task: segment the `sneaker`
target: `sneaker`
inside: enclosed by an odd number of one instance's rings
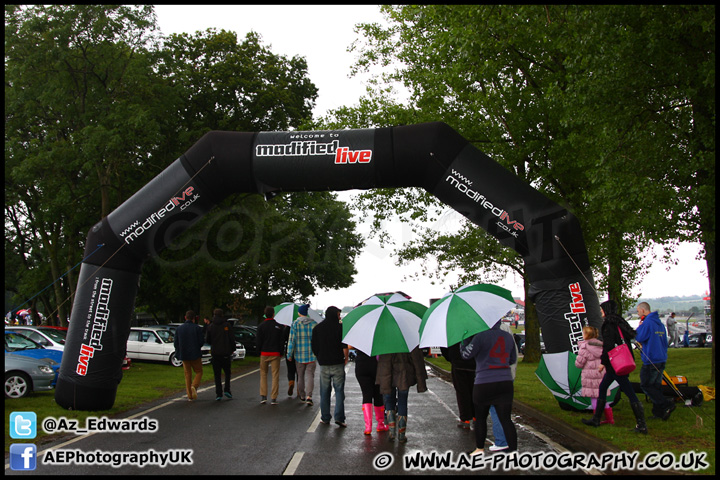
[[[218,396],[217,398],[216,396],[216,401],[220,401],[222,400],[222,396]]]
[[[320,422],[321,424],[325,425],[329,425],[329,420],[327,421],[321,419]]]
[[[192,386],[191,387],[191,398],[192,400],[197,399],[197,392],[196,387]]]
[[[261,399],[260,404],[265,404],[267,401],[267,397],[265,396],[261,396]]]
[[[499,446],[493,443],[493,444],[489,446],[489,450],[493,452],[502,451],[507,449],[509,447],[507,446]]]
[[[459,420],[457,426],[457,427],[465,429],[470,429],[470,421],[465,421]]]
[[[225,392],[224,394],[228,399],[232,399],[232,396],[230,392]]]
[[[313,406],[313,402],[311,397],[307,397],[306,402],[307,405],[309,406]]]
[[[342,421],[336,421],[335,423],[339,426],[346,429],[347,425],[344,421],[340,422]]]
[[[271,405],[278,405],[278,403],[277,399],[271,399]]]

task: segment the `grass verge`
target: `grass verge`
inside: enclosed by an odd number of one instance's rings
[[[641,459],[647,454],[653,452],[673,452],[677,460],[684,452],[706,452],[705,461],[710,464],[708,469],[690,473],[715,475],[715,400],[705,402],[699,407],[684,407],[681,403],[677,403],[677,408],[667,421],[648,419],[651,415],[651,404],[645,401],[645,394],[637,394],[645,406],[649,435],[637,434],[629,430],[635,425],[635,419],[626,396],[613,409],[615,425],[606,425],[596,428],[584,425],[580,419],[590,418],[589,413],[571,412],[560,409],[557,402],[547,388],[535,376],[536,364],[526,364],[521,361],[518,365],[514,393],[516,399],[547,415],[564,422],[574,428],[596,437],[614,446],[620,450],[629,452],[638,451]],[[693,386],[702,385],[715,388],[715,383],[710,381],[710,371],[711,349],[670,349],[668,353],[667,371],[671,375],[682,375],[688,378],[689,384]],[[442,358],[428,359],[439,367],[449,371],[451,366]],[[639,382],[639,373],[642,363],[638,360],[638,367],[630,376],[630,382]]]

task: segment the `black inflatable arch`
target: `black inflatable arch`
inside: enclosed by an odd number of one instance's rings
[[[86,256],[100,243],[106,246],[82,264],[55,396],[56,402],[66,409],[108,410],[114,405],[143,261],[157,253],[228,195],[241,192],[268,194],[281,191],[369,189],[379,187],[422,187],[523,256],[548,353],[577,349],[583,325],[601,326],[600,311],[583,237],[576,217],[490,159],[443,122],[396,127],[332,131],[243,133],[214,131],[207,134],[174,163],[94,227],[87,237]]]

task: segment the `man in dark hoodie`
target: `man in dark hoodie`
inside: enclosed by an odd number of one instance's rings
[[[195,323],[195,312],[190,310],[185,313],[185,322],[177,328],[174,340],[176,358],[182,361],[183,365],[187,395],[189,401],[197,399],[197,389],[201,382],[203,371],[201,349],[203,345],[204,339],[202,328]]]
[[[223,393],[223,387],[221,374],[224,370],[225,376],[225,382],[224,395],[231,400],[230,383],[232,354],[235,352],[235,343],[232,325],[224,318],[222,309],[215,309],[213,312],[213,318],[208,329],[207,336],[207,341],[211,346],[211,362],[213,366],[216,388],[216,401],[221,401]]]
[[[341,427],[346,427],[344,407],[344,394],[345,372],[344,368],[348,361],[349,350],[347,344],[342,343],[342,326],[340,322],[340,310],[334,306],[326,308],[325,319],[315,327],[312,334],[311,346],[320,367],[321,419],[321,423],[328,424],[331,418],[330,411],[331,385],[335,390],[335,409],[334,413],[335,423]]]

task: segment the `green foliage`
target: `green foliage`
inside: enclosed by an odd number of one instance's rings
[[[53,6],[7,7],[5,11],[5,107],[6,263],[13,265],[20,261],[23,267],[6,274],[6,282],[16,288],[18,303],[32,297],[82,258],[82,240],[91,226],[127,196],[126,187],[134,191],[132,171],[137,169],[152,144],[157,142],[158,120],[147,113],[156,104],[151,85],[152,73],[146,61],[147,48],[151,43],[150,32],[154,26],[151,7],[101,6]],[[39,298],[46,314],[59,313],[64,320],[69,306],[64,303],[77,280],[72,273]]]
[[[77,279],[76,267],[83,259],[84,240],[90,228],[161,172],[209,130],[263,131],[292,130],[309,124],[318,90],[308,77],[305,58],[275,55],[253,31],[240,42],[233,32],[211,30],[165,37],[157,36],[153,6],[54,5],[25,7],[7,6],[5,12],[6,77],[5,172],[6,185],[5,224],[5,279],[18,305],[53,284],[33,301],[47,315],[68,318]],[[261,309],[270,296],[308,297],[319,287],[349,286],[355,271],[353,264],[362,244],[346,206],[327,193],[281,197],[267,204],[258,195],[229,199],[144,268],[138,305],[159,316],[176,321],[189,308],[209,314],[213,307],[224,307],[233,300],[231,292],[254,297]],[[288,238],[309,238],[305,250]]]
[[[260,317],[265,305],[309,298],[319,288],[343,288],[351,285],[355,269],[354,263],[363,245],[362,239],[355,231],[355,224],[346,205],[327,192],[300,192],[280,195],[266,203],[260,195],[245,195],[241,203],[235,198],[228,199],[181,236],[164,251],[145,265],[137,302],[146,310],[167,318],[180,318],[186,309],[193,308],[201,315],[210,315],[213,308],[232,304],[231,292],[247,300],[246,309]],[[162,295],[158,296],[154,283],[164,284]]]
[[[665,247],[667,256],[680,239],[703,242],[712,286],[714,282],[714,7],[674,5],[558,6],[526,5],[402,5],[381,7],[390,24],[386,29],[376,24],[359,26],[366,39],[353,47],[359,54],[357,72],[375,65],[387,66],[377,81],[377,89],[355,107],[337,110],[336,121],[356,122],[360,126],[444,120],[504,167],[574,213],[581,223],[598,287],[618,301],[629,300],[627,293],[642,280],[647,264],[639,260],[654,243]],[[462,265],[466,272],[488,265],[477,260],[499,258],[499,265],[507,264],[508,255],[497,256],[496,247],[471,239],[473,227],[464,227],[453,236],[440,231],[428,232],[420,241],[401,250],[400,257],[407,261],[430,254],[437,258],[439,271]],[[398,205],[409,205],[408,216],[437,206],[408,191],[382,192],[362,196],[358,206],[384,219]],[[393,100],[392,87],[398,82],[410,91],[409,106],[403,107]],[[460,257],[463,245],[466,241],[480,248]]]
[[[162,50],[157,53],[157,69],[171,89],[174,97],[173,115],[183,126],[181,144],[186,148],[209,130],[260,131],[286,130],[297,127],[310,118],[318,90],[308,77],[306,59],[299,57],[287,58],[273,53],[261,43],[260,34],[249,32],[243,42],[239,42],[235,33],[211,29],[204,32],[173,34],[165,39]]]
[[[625,395],[613,409],[615,425],[604,425],[598,428],[589,427],[581,423],[581,419],[588,418],[588,414],[562,410],[550,392],[536,377],[537,362],[531,363],[519,361],[514,386],[514,399],[521,402],[558,421],[562,422],[589,435],[593,435],[620,450],[630,452],[637,451],[641,453],[641,457],[650,452],[674,452],[677,456],[688,451],[707,452],[707,460],[711,466],[707,471],[697,472],[712,475],[715,471],[715,426],[714,413],[716,400],[703,403],[701,407],[687,408],[678,403],[677,408],[668,421],[648,420],[649,434],[646,436],[627,431],[635,424],[634,416]],[[714,388],[715,383],[711,376],[709,357],[713,354],[709,349],[689,348],[687,349],[669,349],[668,354],[667,370],[670,375],[681,375],[687,377],[691,386],[703,385]],[[638,367],[630,376],[630,382],[639,382],[640,359],[636,357]],[[449,371],[449,365],[441,358],[427,360]],[[650,417],[650,405],[644,402],[646,417]],[[702,426],[698,426],[697,414],[702,420]],[[645,401],[644,395],[639,394],[640,401]]]

